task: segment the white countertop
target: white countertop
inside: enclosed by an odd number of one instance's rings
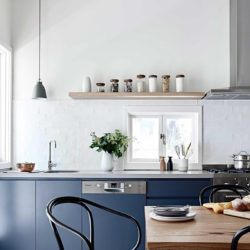
[[[139,178],[146,179],[154,179],[183,178],[213,178],[214,174],[206,171],[192,171],[184,172],[174,171],[170,172],[150,171],[116,171],[112,172],[92,171],[81,171],[74,173],[46,173],[42,172],[38,173],[37,172],[33,173],[29,173],[14,171],[9,171],[5,172],[0,172],[0,178],[30,178],[41,179],[39,178],[52,179],[60,178],[85,179],[90,178],[94,179],[96,178],[123,179],[141,179]]]

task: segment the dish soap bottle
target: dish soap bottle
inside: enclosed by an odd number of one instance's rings
[[[169,158],[167,165],[167,171],[173,171],[173,167],[172,156],[167,157]]]

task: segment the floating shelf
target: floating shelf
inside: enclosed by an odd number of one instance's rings
[[[69,95],[72,99],[97,99],[118,100],[197,100],[201,99],[205,96],[205,92],[169,92],[165,93],[161,92],[153,92],[155,93],[149,92],[117,92],[119,93],[109,92],[70,92]]]

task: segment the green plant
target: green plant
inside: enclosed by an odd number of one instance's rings
[[[92,139],[92,143],[90,146],[90,148],[97,148],[98,153],[99,152],[104,151],[114,155],[118,157],[118,158],[122,157],[123,153],[127,151],[128,145],[131,139],[127,136],[122,134],[119,130],[115,130],[114,133],[106,133],[101,137],[96,136],[95,132],[93,132],[91,133]]]

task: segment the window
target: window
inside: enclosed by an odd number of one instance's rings
[[[191,141],[191,147],[189,159],[189,163],[192,169],[198,169],[201,165],[202,146],[201,142],[202,138],[202,110],[201,106],[155,106],[151,107],[127,107],[126,109],[127,133],[132,139],[126,156],[127,160],[125,169],[159,169],[159,155],[172,156],[174,164],[177,162],[178,157],[175,151],[175,145],[184,145],[186,149]]]
[[[12,93],[11,84],[11,51],[0,45],[0,169],[10,167],[11,157],[11,91]]]

